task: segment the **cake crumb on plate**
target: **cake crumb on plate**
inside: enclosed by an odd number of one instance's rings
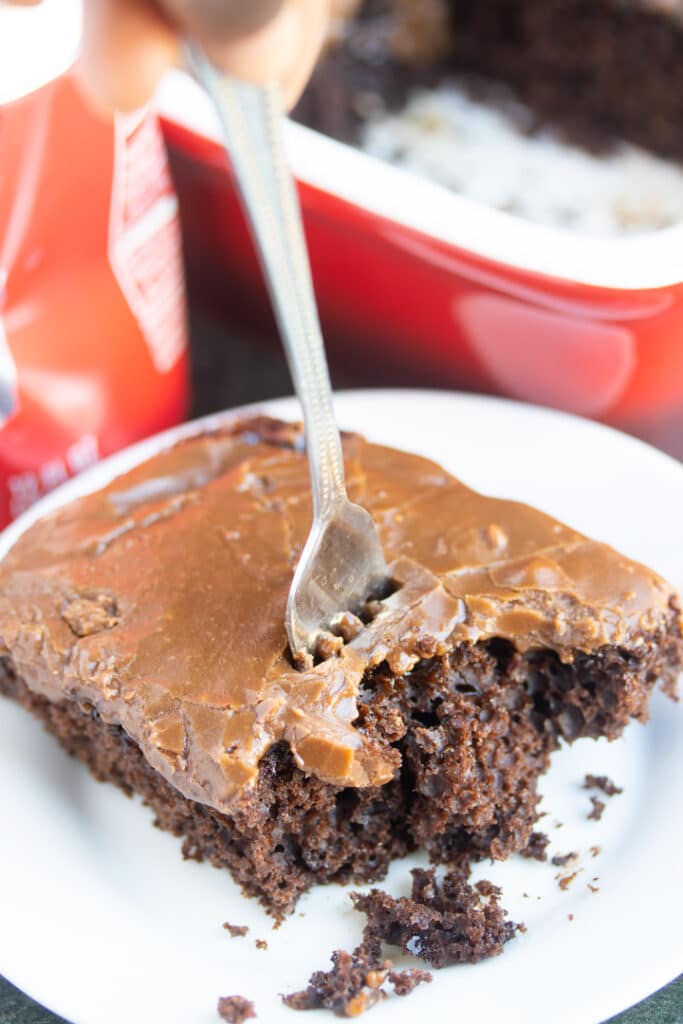
[[[546,849],[550,842],[549,837],[545,834],[539,831],[535,831],[531,833],[526,848],[521,851],[522,856],[540,861],[545,861],[547,857]]]
[[[576,871],[568,875],[562,876],[558,878],[558,883],[561,890],[566,891],[577,876],[579,872]]]
[[[434,870],[412,869],[413,882],[411,897],[396,898],[376,888],[365,894],[351,893],[356,909],[366,914],[367,920],[361,949],[375,959],[379,959],[383,942],[398,947],[438,968],[457,963],[474,963],[503,952],[503,946],[519,931],[519,925],[509,920],[506,912],[499,904],[500,888],[484,880],[475,887],[469,884],[460,873],[448,873],[439,881]]]
[[[604,802],[593,796],[590,797],[592,809],[587,816],[589,820],[600,821],[606,806]]]
[[[563,855],[554,855],[551,859],[551,865],[558,867],[563,867],[577,860],[579,855],[577,851],[572,851]]]
[[[600,789],[605,795],[609,797],[623,793],[623,788],[618,786],[606,775],[599,776],[591,774],[586,774],[583,786],[584,789]]]
[[[222,1020],[228,1024],[241,1024],[245,1021],[252,1018],[256,1018],[254,1004],[243,996],[235,995],[219,998],[217,1008],[218,1014]]]

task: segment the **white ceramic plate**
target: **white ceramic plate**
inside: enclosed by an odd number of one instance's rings
[[[111,788],[93,782],[81,765],[67,758],[29,715],[6,700],[0,706],[0,971],[28,993],[77,1024],[215,1024],[218,995],[242,994],[254,1000],[260,1020],[273,1024],[299,1020],[276,996],[303,986],[312,970],[324,967],[333,948],[354,948],[363,924],[342,887],[320,888],[302,899],[297,913],[277,931],[256,903],[242,897],[227,873],[180,859],[179,841],[152,828],[150,811]],[[529,929],[508,945],[503,956],[478,965],[446,969],[406,1000],[391,998],[370,1011],[371,1022],[470,1020],[527,1024],[595,1024],[634,1003],[675,977],[683,968],[680,932],[683,903],[679,861],[683,840],[683,712],[658,694],[648,727],[631,726],[624,739],[611,745],[584,741],[560,752],[543,784],[543,827],[552,838],[551,854],[579,850],[581,871],[567,891],[560,891],[553,866],[515,858],[504,864],[480,865],[475,873],[504,886],[504,906]],[[566,415],[493,399],[429,392],[356,392],[337,396],[338,422],[376,440],[428,454],[478,489],[531,502],[648,563],[683,589],[683,466],[630,438]],[[167,433],[111,459],[66,486],[0,538],[0,555],[35,516],[99,485],[173,439],[198,428],[195,424]],[[580,786],[585,772],[606,773],[625,788],[623,795],[610,799],[601,822],[588,821],[589,794]],[[386,884],[396,895],[408,891],[411,860],[395,863]],[[248,937],[231,939],[221,926],[225,920],[250,927]],[[267,405],[270,412],[296,417],[297,405],[288,400]],[[267,939],[267,952],[255,949],[255,938]]]

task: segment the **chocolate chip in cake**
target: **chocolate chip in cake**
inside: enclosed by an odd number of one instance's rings
[[[577,860],[579,855],[574,851],[563,855],[556,855],[552,857],[551,862],[552,866],[563,867],[568,864]]]
[[[548,836],[538,830],[531,833],[527,846],[521,852],[522,856],[540,861],[545,861],[547,857],[546,849],[550,841]]]
[[[379,1001],[388,997],[382,987],[392,966],[390,962],[374,963],[367,957],[338,950],[332,954],[332,969],[328,971],[316,971],[311,976],[306,989],[282,997],[284,1003],[291,1009],[304,1010],[327,1008],[341,1016],[358,1016]]]

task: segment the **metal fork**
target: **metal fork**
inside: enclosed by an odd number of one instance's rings
[[[332,394],[296,188],[285,155],[282,131],[283,109],[278,85],[254,86],[228,77],[217,71],[195,43],[186,43],[191,68],[210,96],[222,125],[224,142],[237,179],[284,344],[290,372],[302,407],[313,497],[313,524],[293,577],[286,609],[286,629],[292,654],[299,664],[311,660],[305,656],[315,654],[320,634],[333,628],[336,615],[355,610],[387,580],[387,569],[376,527],[368,511],[348,500],[340,439],[333,412]]]

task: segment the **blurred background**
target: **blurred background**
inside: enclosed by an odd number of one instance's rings
[[[683,22],[672,6],[641,0],[613,3],[444,0],[345,0],[338,11],[317,70],[285,133],[293,167],[299,180],[313,271],[335,387],[440,387],[507,396],[602,420],[683,458],[683,82]],[[105,122],[90,111],[78,87],[79,1],[48,0],[38,8],[0,8],[0,525],[60,482],[102,456],[186,416],[292,391],[257,264],[208,101],[187,75],[173,71],[163,84],[153,108]],[[623,88],[640,70],[637,89]]]
[[[594,0],[343,0],[319,65],[286,131],[299,186],[334,387],[431,387],[477,391],[545,405],[606,422],[683,459],[683,20],[678,3]],[[189,417],[291,393],[291,382],[230,172],[206,98],[182,72],[170,74],[152,108],[106,122],[90,111],[78,87],[79,1],[47,0],[39,9],[0,8],[0,528],[54,487],[110,452]],[[0,980],[0,1020],[7,1024],[56,1020]],[[672,1024],[682,1020],[680,985],[620,1020]]]

